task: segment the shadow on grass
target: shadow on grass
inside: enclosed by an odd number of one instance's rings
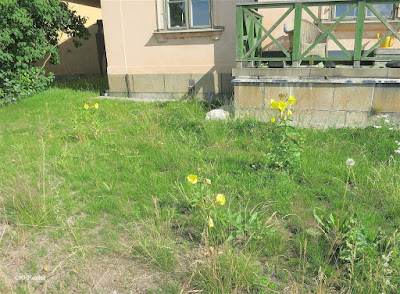
[[[94,77],[69,77],[57,79],[51,86],[55,88],[66,89],[70,89],[80,91],[87,91],[96,92],[100,95],[104,94],[108,88],[108,80],[106,76],[103,77],[99,76]]]

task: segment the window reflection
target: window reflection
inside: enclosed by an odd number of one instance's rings
[[[176,1],[172,2],[172,0],[169,4],[169,25],[171,28],[176,27],[186,27],[185,6],[185,2],[178,2]]]
[[[393,5],[391,4],[373,4],[373,6],[377,11],[379,13],[384,17],[391,17],[392,15],[392,11]],[[369,8],[367,11],[367,16],[375,16]]]
[[[373,4],[373,7],[384,17],[388,17],[386,18],[392,17],[393,9],[393,4],[388,3],[390,4]],[[337,5],[335,8],[335,18],[339,18],[340,17],[352,6],[350,5]],[[356,6],[346,17],[357,17],[358,9]],[[368,17],[376,17],[369,8],[368,10],[367,8],[366,15]]]
[[[209,26],[210,24],[210,17],[209,13],[210,9],[209,4],[209,0],[192,0],[192,25],[195,26]]]

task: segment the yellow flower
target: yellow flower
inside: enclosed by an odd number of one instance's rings
[[[216,197],[216,203],[219,203],[220,205],[224,205],[226,202],[225,196],[222,194],[218,194]]]
[[[97,109],[99,108],[99,104],[97,102],[95,105],[94,103],[94,108]]]
[[[188,182],[192,184],[196,184],[198,180],[196,175],[191,174],[187,176],[187,178]]]
[[[291,116],[292,115],[292,111],[289,109],[287,113],[288,116]]]
[[[210,228],[213,228],[214,227],[214,223],[211,217],[209,217],[208,223]]]
[[[271,118],[271,122],[275,122],[276,119],[273,117]]]
[[[275,101],[273,100],[275,99],[271,99],[271,102],[270,107],[273,108],[278,109],[279,107],[279,103]]]
[[[280,111],[284,111],[287,105],[287,103],[283,101],[280,101],[278,107],[278,108]]]
[[[89,109],[89,105],[88,104],[84,104],[84,109],[87,109],[85,110]]]
[[[295,97],[292,95],[290,97],[289,95],[288,101],[292,106],[296,101]]]

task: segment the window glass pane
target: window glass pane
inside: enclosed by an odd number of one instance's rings
[[[186,27],[185,12],[185,2],[170,2],[169,5],[169,27],[173,28],[176,27]]]
[[[210,24],[210,7],[209,0],[192,0],[192,25],[195,26],[209,26]]]
[[[393,5],[391,4],[373,4],[373,6],[377,11],[378,12],[384,17],[391,17],[392,15],[392,11]],[[375,16],[368,8],[367,12],[367,16]]]
[[[337,5],[335,9],[335,17],[338,18],[342,16],[351,6],[352,5]],[[357,11],[358,11],[357,7],[351,11],[347,16],[348,17],[356,17],[357,15]]]

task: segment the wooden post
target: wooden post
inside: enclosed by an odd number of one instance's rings
[[[294,29],[293,41],[292,62],[292,66],[295,67],[299,67],[301,62],[300,57],[301,54],[300,49],[300,41],[302,13],[302,3],[296,2],[295,5]]]
[[[243,8],[239,5],[236,9],[236,61],[240,61],[243,57],[244,48],[243,39]]]
[[[361,66],[361,55],[362,46],[363,34],[365,15],[365,9],[366,9],[365,5],[366,1],[362,0],[363,1],[358,1],[358,10],[357,17],[355,41],[354,50],[353,63],[353,67],[356,68],[360,68]]]

